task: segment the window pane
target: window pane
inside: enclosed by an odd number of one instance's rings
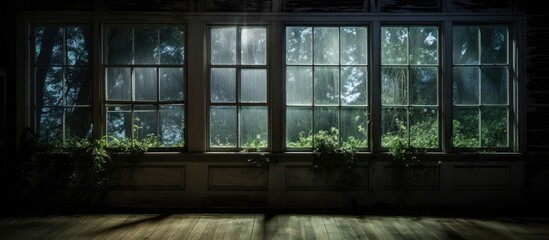
[[[438,135],[439,131],[438,124],[438,112],[436,108],[432,107],[421,107],[417,108],[411,108],[410,125],[410,144],[412,147],[429,148],[437,148],[439,145]]]
[[[381,31],[382,37],[382,57],[382,64],[408,64],[408,28],[404,27],[382,27]]]
[[[215,147],[237,147],[237,111],[235,106],[211,106],[210,113],[210,146]]]
[[[508,104],[508,72],[507,67],[481,67],[481,73],[482,85],[481,83],[482,91],[481,90],[482,97],[482,104]]]
[[[184,101],[184,68],[159,68],[160,86],[160,101]]]
[[[35,30],[35,63],[39,65],[60,65],[64,64],[64,59],[65,55],[64,50],[64,29],[57,27],[36,27]]]
[[[135,64],[153,64],[158,63],[159,58],[158,37],[158,28],[153,28],[146,27],[142,28],[134,28],[134,34],[135,42],[134,44]]]
[[[437,92],[438,68],[434,67],[415,67],[410,69],[410,104],[415,105],[437,105],[438,101],[437,96]]]
[[[295,104],[296,105],[312,105],[312,67],[286,67],[286,103],[289,105]]]
[[[131,100],[131,68],[106,68],[107,74],[107,100]]]
[[[185,55],[184,48],[185,37],[184,34],[184,29],[180,27],[163,27],[159,28],[160,48],[160,64],[183,64]]]
[[[453,27],[453,60],[454,64],[479,64],[479,34],[478,27]]]
[[[306,140],[312,133],[312,109],[308,108],[288,107],[286,110],[286,143],[287,147],[292,147],[296,148],[303,147],[312,147],[312,139]]]
[[[321,131],[331,132],[331,129],[334,128],[338,129],[339,123],[338,115],[339,109],[336,107],[315,107],[314,118],[314,132],[317,133]]]
[[[88,138],[92,138],[92,113],[91,108],[87,107],[80,107],[76,108],[65,108],[65,137]]]
[[[498,63],[503,64],[508,63],[508,59],[507,52],[508,48],[507,41],[507,28],[503,26],[482,26],[481,29],[481,35],[482,63]]]
[[[339,64],[339,32],[338,28],[334,27],[315,27],[314,30],[314,60],[315,64]]]
[[[361,108],[354,107],[352,108],[341,108],[341,120],[340,127],[341,125],[340,133],[342,141],[356,141],[360,147],[367,147],[367,142],[368,138],[367,131],[368,130],[367,123],[368,119],[367,112],[367,108]]]
[[[37,132],[41,142],[53,144],[61,144],[63,139],[63,108],[39,108],[36,110]]]
[[[368,99],[367,67],[341,67],[341,105],[367,105]]]
[[[184,121],[184,106],[178,105],[167,105],[165,106],[160,106],[159,113],[160,123],[159,125],[160,141],[164,146],[169,147],[184,147],[184,130],[185,126]]]
[[[35,69],[36,97],[36,105],[41,106],[62,106],[63,102],[62,101],[63,97],[62,95],[64,90],[63,87],[63,68],[59,67],[40,67]]]
[[[66,30],[66,38],[67,43],[66,47],[67,55],[67,65],[87,65],[89,62],[89,51],[91,43],[89,42],[91,33],[89,28],[85,27],[67,27]]]
[[[409,31],[410,33],[410,64],[417,65],[438,64],[438,29],[435,27],[410,27]]]
[[[506,107],[485,107],[481,109],[481,117],[482,121],[481,124],[482,128],[481,131],[482,147],[508,147],[508,115]]]
[[[132,135],[132,115],[131,110],[129,106],[115,106],[111,107],[107,107],[107,135],[116,136],[114,137],[122,138],[126,137],[131,139]]]
[[[458,147],[480,147],[479,136],[479,111],[475,108],[460,108],[454,107],[453,112],[453,135],[452,133],[453,146]]]
[[[135,100],[157,100],[157,68],[135,68]]]
[[[381,126],[382,134],[382,147],[390,147],[392,141],[396,138],[400,138],[408,144],[408,116],[407,109],[402,107],[400,108],[393,107],[391,108],[382,108],[382,122]]]
[[[340,59],[342,65],[361,64],[367,64],[368,55],[367,54],[367,41],[368,43],[367,34],[367,28],[363,27],[343,27],[340,29],[341,53],[341,61]]]
[[[211,29],[211,64],[236,64],[236,27],[227,27],[225,28],[215,28]]]
[[[403,105],[408,104],[408,69],[404,67],[382,67],[381,77],[382,83],[382,105]]]
[[[248,65],[266,65],[266,50],[267,34],[265,28],[241,28],[241,63]]]
[[[286,27],[286,64],[312,64],[312,27]]]
[[[314,78],[315,83],[314,87],[315,93],[315,105],[335,105],[339,104],[339,74],[338,67],[315,67]]]
[[[253,142],[258,142],[261,147],[267,147],[268,123],[268,114],[267,107],[242,107],[240,110],[240,120],[239,118],[240,126],[240,145],[244,147],[249,146],[247,147],[253,146]]]
[[[266,102],[267,98],[267,73],[266,69],[242,69],[241,72],[241,84],[240,102]]]
[[[236,102],[236,70],[233,68],[211,68],[211,102]]]
[[[152,105],[138,105],[134,107],[134,115],[133,122],[134,130],[134,136],[139,139],[143,139],[153,135],[157,136],[157,111],[156,106]]]
[[[133,33],[132,28],[114,27],[108,27],[107,30],[107,44],[106,48],[107,50],[107,64],[131,64],[133,57]]]
[[[453,101],[455,105],[464,104],[479,104],[479,80],[480,72],[478,67],[454,67],[453,72]]]
[[[92,86],[90,77],[89,68],[85,67],[68,67],[66,70],[66,82],[65,89],[66,87],[65,105],[71,105],[69,106],[80,105],[91,105],[92,101]]]

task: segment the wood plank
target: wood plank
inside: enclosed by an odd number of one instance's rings
[[[265,216],[261,214],[256,214],[254,217],[254,221],[252,233],[251,238],[252,240],[256,240],[265,239],[265,232],[264,232],[266,227],[265,224]]]
[[[334,222],[339,231],[342,235],[343,239],[360,239],[360,236],[356,234],[351,226],[348,222],[346,217],[344,216],[333,216]]]
[[[186,214],[184,215],[176,215],[175,217],[180,219],[181,220],[179,222],[173,230],[172,228],[169,234],[168,233],[166,239],[190,239],[189,236],[201,217],[201,215],[199,214]]]
[[[339,231],[339,230],[336,225],[333,217],[332,216],[324,215],[322,216],[320,216],[324,224],[324,226],[326,229],[329,239],[341,239],[344,237],[343,236]]]
[[[213,215],[208,223],[204,229],[201,236],[200,235],[200,240],[205,240],[214,239],[214,236],[215,232],[219,225],[221,220],[220,219],[222,215]],[[195,238],[190,238],[193,239]]]

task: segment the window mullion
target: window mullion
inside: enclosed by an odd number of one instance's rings
[[[441,58],[442,62],[438,64],[442,65],[442,89],[439,95],[442,99],[441,105],[440,107],[442,111],[439,114],[439,119],[442,124],[441,129],[441,150],[444,152],[452,152],[452,132],[453,123],[452,125],[453,113],[453,94],[452,90],[453,80],[452,76],[453,74],[452,54],[453,42],[453,26],[451,21],[445,21],[443,27],[443,31],[442,54],[443,58]]]
[[[379,21],[374,21],[372,24],[372,36],[371,58],[370,65],[371,69],[370,74],[371,74],[370,89],[370,114],[369,112],[370,120],[370,142],[371,140],[370,148],[372,152],[381,152],[381,81],[381,25]]]

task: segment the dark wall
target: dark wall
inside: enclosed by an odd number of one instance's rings
[[[28,11],[73,11],[96,12],[263,12],[392,12],[399,14],[410,12],[522,12],[527,13],[526,60],[526,79],[520,79],[526,82],[526,96],[527,110],[526,135],[527,145],[526,150],[528,154],[525,177],[528,191],[534,198],[538,196],[546,196],[549,191],[549,91],[549,76],[548,72],[549,60],[549,15],[545,9],[530,1],[508,0],[351,0],[338,1],[312,0],[110,0],[3,0],[0,9],[0,68],[8,69],[8,111],[15,112],[15,47],[16,17],[19,12]],[[8,114],[7,133],[9,139],[15,139],[16,134],[10,126],[14,126],[16,119]],[[9,149],[15,149],[15,141],[9,143]]]

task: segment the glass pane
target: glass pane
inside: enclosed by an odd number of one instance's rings
[[[159,129],[160,136],[159,136],[161,144],[166,147],[183,147],[185,142],[184,137],[185,119],[184,110],[184,106],[178,105],[171,105],[167,106],[160,106],[159,115],[160,120]]]
[[[508,47],[507,38],[507,28],[504,26],[486,26],[481,28],[481,36],[482,62],[483,64],[492,63],[498,63],[503,64],[507,63],[508,58],[507,55]]]
[[[236,102],[236,70],[233,68],[211,68],[211,102]]]
[[[228,27],[224,28],[211,28],[211,64],[236,64],[236,27]]]
[[[464,104],[479,104],[479,85],[480,69],[477,67],[453,67],[453,101],[455,105]]]
[[[89,68],[85,67],[68,67],[66,70],[66,82],[65,89],[66,87],[65,105],[69,106],[74,105],[91,105],[92,101],[92,86],[90,77]]]
[[[436,108],[432,107],[420,107],[418,108],[411,108],[410,125],[410,146],[414,147],[423,148],[436,148],[439,146],[439,142],[438,138],[439,134],[438,121],[438,112]]]
[[[90,107],[79,107],[77,108],[65,108],[65,134],[66,138],[92,138],[92,125],[93,127],[92,118],[92,112]]]
[[[338,67],[315,67],[314,77],[315,85],[314,83],[315,97],[315,105],[339,105],[339,74]]]
[[[132,28],[114,27],[107,27],[107,44],[106,48],[107,50],[107,64],[131,64],[133,57],[133,35]]]
[[[184,72],[183,68],[159,68],[160,86],[160,101],[180,101],[184,100]]]
[[[437,94],[438,90],[437,86],[438,80],[438,68],[434,67],[415,67],[410,69],[410,104],[415,105],[437,105],[438,101]]]
[[[381,31],[382,37],[382,64],[408,64],[408,28],[404,27],[382,27]]]
[[[134,37],[135,41],[134,44],[135,64],[153,64],[158,63],[159,58],[158,37],[158,28],[142,27],[144,28],[134,28]]]
[[[91,48],[91,36],[90,28],[86,27],[67,27],[66,30],[66,37],[67,42],[66,46],[67,50],[67,65],[87,65],[89,62],[89,51]]]
[[[184,46],[185,41],[184,30],[182,27],[163,27],[159,28],[160,48],[160,64],[183,64],[185,55]]]
[[[266,50],[267,34],[265,28],[242,28],[241,33],[241,63],[249,65],[266,65]]]
[[[479,34],[478,27],[453,27],[453,60],[454,64],[479,64]]]
[[[341,105],[367,105],[368,101],[367,67],[341,67]]]
[[[417,65],[438,64],[438,28],[434,27],[410,27],[410,64]]]
[[[114,136],[120,138],[132,138],[132,115],[131,110],[129,106],[114,106],[112,107],[107,107],[107,135]]]
[[[406,108],[396,108],[382,108],[382,123],[381,127],[382,133],[382,147],[390,147],[391,143],[394,139],[398,138],[402,140],[406,143],[408,143],[408,114]]]
[[[482,120],[481,124],[482,128],[481,131],[482,147],[508,147],[508,115],[506,107],[486,107],[481,109],[481,118]]]
[[[39,65],[60,65],[64,64],[64,45],[63,41],[64,29],[57,27],[37,27],[35,30],[35,63]]]
[[[156,100],[157,98],[157,68],[135,68],[135,100]]]
[[[131,100],[131,68],[107,68],[107,90],[106,88],[107,94],[107,100]]]
[[[389,105],[406,105],[408,102],[408,69],[403,67],[382,67],[381,77],[382,83],[382,104],[386,106]]]
[[[262,147],[267,147],[268,123],[268,114],[267,107],[242,107],[240,110],[240,146],[245,147],[249,147],[254,146],[254,142],[255,143]]]
[[[41,142],[53,144],[62,144],[63,138],[63,108],[39,108],[36,110],[37,132],[39,135],[39,139]]]
[[[312,105],[312,67],[286,67],[286,104],[289,105],[295,104],[296,105]]]
[[[341,125],[340,133],[342,141],[352,142],[356,142],[359,147],[367,147],[368,137],[367,133],[368,129],[367,123],[368,119],[367,113],[368,109],[366,108],[360,108],[355,107],[351,108],[341,108]]]
[[[454,147],[480,147],[479,136],[479,111],[475,108],[462,108],[454,107],[453,112],[453,132],[452,139]]]
[[[266,102],[267,98],[267,73],[266,69],[242,69],[241,72],[241,84],[240,102]]]
[[[314,64],[339,64],[339,32],[338,28],[334,27],[315,27],[314,30]]]
[[[312,109],[308,108],[288,107],[286,110],[286,146],[290,148],[297,148],[312,147]]]
[[[63,85],[63,68],[59,67],[55,67],[47,68],[40,67],[35,69],[36,97],[36,105],[41,106],[62,106],[62,101],[63,97],[62,95],[64,90]]]
[[[340,30],[340,38],[341,46],[340,44],[341,58],[340,60],[342,65],[367,64],[368,55],[367,54],[367,41],[368,43],[367,34],[367,28],[363,27],[342,27]]]
[[[508,72],[507,67],[481,67],[481,80],[482,78],[481,85],[482,89],[481,93],[482,97],[482,104],[508,104]]]
[[[236,107],[232,106],[211,106],[210,113],[210,147],[236,147],[237,141],[237,112]]]
[[[314,132],[317,133],[320,131],[324,131],[330,133],[333,127],[334,128],[339,130],[339,116],[339,112],[337,107],[315,107],[314,116]]]
[[[134,107],[134,116],[133,120],[134,132],[134,137],[140,139],[144,139],[153,136],[157,136],[157,110],[156,106],[146,105],[139,105]]]
[[[312,64],[312,27],[286,27],[286,64]]]

